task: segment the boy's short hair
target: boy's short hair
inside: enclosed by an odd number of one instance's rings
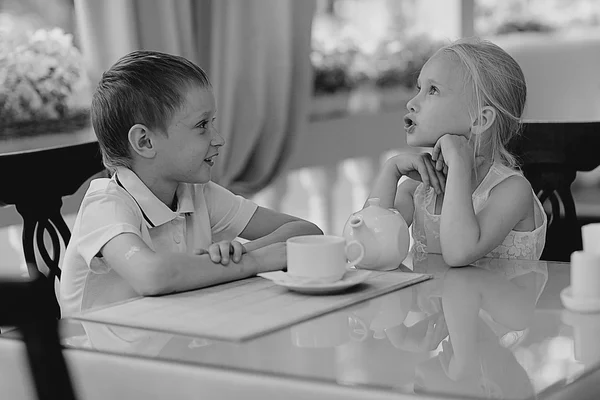
[[[104,72],[92,98],[91,111],[91,121],[101,149],[104,165],[112,171],[119,166],[130,167],[131,154],[128,139],[128,132],[134,124],[144,124],[150,129],[156,129],[166,133],[166,128],[174,113],[182,107],[188,87],[194,85],[211,88],[207,74],[197,65],[183,57],[154,51],[134,51],[121,58],[108,70]]]

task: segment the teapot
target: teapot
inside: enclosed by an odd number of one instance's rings
[[[396,209],[388,209],[381,207],[379,198],[369,198],[367,202],[367,207],[351,215],[344,226],[343,235],[347,241],[356,240],[364,246],[364,257],[358,265],[359,268],[384,271],[394,270],[403,262],[408,253],[410,240],[408,227],[404,219]]]

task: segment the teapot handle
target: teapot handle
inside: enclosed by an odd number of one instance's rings
[[[352,240],[346,244],[345,249],[346,257],[348,257],[348,252],[351,246],[358,246],[360,250],[359,251],[359,255],[356,259],[352,260],[347,260],[349,261],[349,265],[347,267],[348,270],[354,269],[357,264],[363,259],[365,251],[364,252],[364,247],[360,242],[356,240]]]

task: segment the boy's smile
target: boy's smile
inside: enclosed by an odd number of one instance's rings
[[[408,114],[404,117],[405,129],[407,136],[407,142],[410,146],[425,147],[432,147],[442,135],[449,133],[466,135],[470,132],[471,123],[465,90],[463,72],[459,64],[448,55],[443,53],[437,53],[423,67],[417,83],[418,93],[407,104]]]

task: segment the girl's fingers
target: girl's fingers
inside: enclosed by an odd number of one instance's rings
[[[421,179],[426,188],[430,187],[431,183],[430,181],[429,174],[427,166],[427,162],[422,157],[418,159],[416,167]]]
[[[435,172],[441,188],[442,193],[443,192],[445,192],[446,182],[446,178],[447,178],[442,171],[435,169]]]
[[[441,155],[441,147],[439,144],[439,140],[437,141],[435,145],[431,154],[432,160],[437,161],[438,159]]]
[[[444,154],[440,153],[436,161],[436,170],[441,171],[442,171],[443,167],[445,163],[444,160],[443,155]]]
[[[438,179],[435,168],[433,164],[433,160],[427,159],[424,162],[426,166],[431,186],[433,186],[436,193],[441,194],[442,192],[439,180]]]

